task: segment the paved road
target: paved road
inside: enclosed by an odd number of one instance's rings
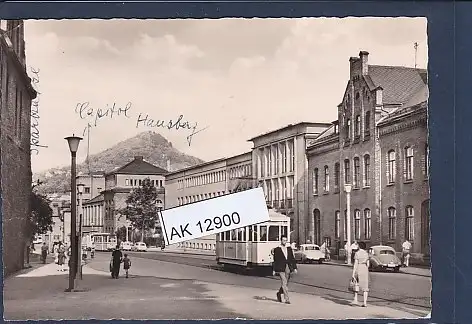
[[[159,275],[164,266],[168,269],[173,267],[175,274],[178,278],[194,279],[209,282],[246,287],[269,289],[278,289],[278,283],[274,277],[266,277],[223,271],[217,266],[213,256],[179,255],[160,252],[152,252],[142,253],[132,252],[128,253],[134,261],[133,272],[139,275]],[[423,316],[430,312],[430,295],[431,283],[430,278],[415,276],[399,273],[371,273],[371,290],[369,303],[374,305],[385,306],[410,312],[419,316]],[[291,291],[321,296],[335,300],[349,300],[353,297],[347,290],[347,285],[352,270],[346,267],[315,264],[311,265],[299,265],[299,272],[292,282]],[[172,264],[184,264],[190,266],[184,269],[193,269],[182,273],[181,268],[175,268]],[[109,254],[97,253],[97,259],[107,258]]]

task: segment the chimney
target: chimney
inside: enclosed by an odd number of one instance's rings
[[[360,59],[357,57],[350,57],[349,61],[350,63],[350,80],[353,80],[357,77],[355,76],[359,76],[360,72]]]
[[[167,171],[171,171],[170,168],[171,170],[171,166],[170,159],[167,159]]]
[[[361,63],[361,69],[362,75],[367,75],[368,73],[368,57],[369,53],[366,51],[360,51],[359,55]]]
[[[138,161],[143,161],[143,156],[135,156],[134,159]]]

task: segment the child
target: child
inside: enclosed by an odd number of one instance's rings
[[[128,278],[128,273],[129,269],[131,266],[131,260],[129,259],[127,254],[124,254],[123,262],[124,264],[124,269],[126,274],[126,278]]]

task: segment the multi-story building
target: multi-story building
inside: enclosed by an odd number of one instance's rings
[[[365,241],[367,245],[388,244],[400,251],[402,241],[409,239],[413,245],[413,253],[421,259],[429,255],[429,200],[427,144],[427,127],[426,102],[428,95],[426,70],[402,67],[368,65],[368,52],[361,51],[358,57],[350,58],[350,75],[342,101],[338,108],[338,119],[322,134],[308,143],[307,153],[308,159],[309,209],[306,214],[308,222],[306,239],[320,244],[326,240],[336,254],[343,247],[347,237],[346,233],[350,230],[352,240]],[[344,185],[350,185],[350,215],[347,215],[347,195]],[[347,217],[351,218],[351,228],[347,229]]]
[[[169,208],[189,203],[207,199],[238,191],[250,189],[253,185],[252,168],[252,159],[251,152],[249,152],[229,158],[220,159],[204,163],[177,171],[169,173],[166,177],[166,206]],[[215,250],[215,235],[211,235],[179,244],[179,246],[196,249],[211,250]]]
[[[65,238],[64,217],[64,210],[70,209],[71,201],[70,193],[68,194],[51,194],[46,197],[50,200],[50,206],[52,210],[52,218],[53,222],[52,231],[42,235],[43,241],[47,243],[50,249],[52,249],[53,244],[58,242],[62,242]]]
[[[26,259],[26,247],[31,239],[27,230],[27,220],[31,212],[30,200],[32,179],[31,164],[31,101],[36,97],[36,93],[27,74],[25,60],[24,25],[22,20],[0,20],[0,156],[0,190],[3,226],[3,238],[2,253],[4,265],[4,274],[9,274],[22,268]]]
[[[164,202],[165,198],[165,177],[167,171],[151,164],[145,161],[142,156],[136,156],[132,161],[121,167],[105,175],[105,188],[99,195],[94,197],[90,200],[83,203],[83,232],[88,232],[93,231],[114,234],[119,227],[128,226],[126,219],[115,210],[126,207],[126,200],[130,192],[135,188],[141,185],[144,179],[149,178],[152,185],[157,187],[158,197],[157,203],[161,202],[164,208],[165,206]]]
[[[298,243],[305,240],[306,234],[306,216],[308,208],[308,180],[306,176],[308,169],[308,163],[305,151],[307,141],[315,138],[328,128],[331,124],[302,122],[294,125],[290,125],[258,136],[249,140],[255,144],[252,153],[252,162],[255,173],[255,185],[263,186],[268,205],[291,218],[291,240]]]
[[[79,174],[76,178],[76,183],[84,185],[82,196],[83,201],[87,201],[95,197],[101,193],[105,188],[105,172],[101,171],[96,171],[89,174]]]

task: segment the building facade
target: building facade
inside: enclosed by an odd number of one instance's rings
[[[3,227],[2,253],[4,265],[4,274],[9,274],[22,268],[26,257],[26,247],[29,243],[30,238],[27,232],[27,219],[31,212],[30,200],[32,179],[30,142],[31,138],[31,101],[36,97],[36,93],[27,74],[25,58],[24,26],[22,20],[0,20],[0,180],[0,191]]]
[[[52,210],[52,221],[53,219],[52,231],[46,233],[42,235],[43,242],[46,242],[50,250],[53,248],[54,243],[63,242],[65,237],[64,218],[64,210],[70,210],[71,202],[70,192],[69,194],[51,194],[46,197],[50,200],[50,206]]]
[[[413,255],[420,259],[427,259],[429,255],[429,188],[427,172],[427,119],[426,102],[428,95],[426,70],[402,67],[368,65],[368,52],[361,51],[358,57],[350,57],[350,75],[342,101],[338,108],[338,119],[322,134],[307,144],[309,190],[309,208],[307,218],[307,239],[319,244],[326,240],[336,255],[343,246],[350,230],[351,240],[364,241],[367,245],[386,244],[400,251],[402,243],[407,237],[413,245]],[[350,215],[347,215],[347,200],[346,185],[351,185],[350,202]],[[351,219],[351,228],[347,229],[347,217]]]
[[[105,172],[100,171],[96,172],[92,172],[89,174],[79,174],[76,178],[76,183],[84,185],[82,196],[83,201],[87,201],[95,197],[101,193],[105,188]]]

